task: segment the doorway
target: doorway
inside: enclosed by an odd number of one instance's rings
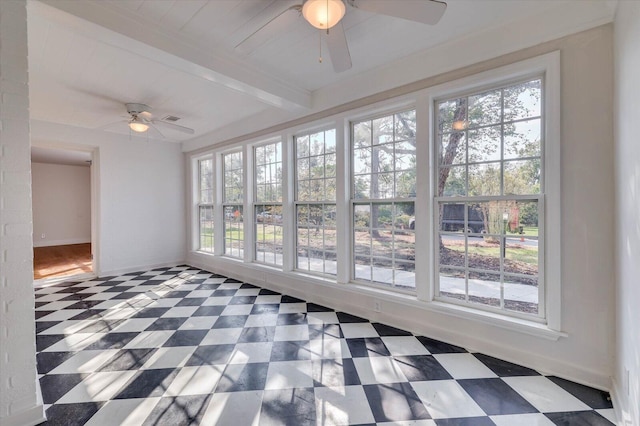
[[[34,280],[39,283],[63,280],[70,277],[79,278],[89,277],[95,275],[94,248],[94,215],[93,172],[94,156],[92,151],[33,146],[31,151],[34,266]]]

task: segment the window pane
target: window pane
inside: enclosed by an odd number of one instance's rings
[[[466,279],[464,270],[450,268],[444,267],[440,267],[439,276],[440,289],[439,293],[441,296],[453,298],[461,300],[466,300]]]
[[[541,153],[541,119],[536,119],[507,124],[505,124],[505,134],[504,159],[515,159],[525,157],[539,157]]]
[[[499,126],[492,126],[470,131],[468,133],[468,163],[494,161],[499,161],[501,158],[501,132],[502,126],[498,125]]]
[[[466,163],[466,133],[460,132],[456,132],[452,133],[446,133],[438,136],[439,146],[439,165],[449,165]]]
[[[282,162],[280,153],[281,147],[281,142],[255,147],[256,157],[255,177],[256,183],[256,202],[282,202]],[[260,185],[265,182],[267,185]]]
[[[516,120],[532,117],[537,117],[541,116],[541,97],[542,83],[540,78],[532,81],[509,87],[504,89],[504,107],[505,121]]]
[[[213,159],[208,159],[198,161],[199,169],[199,182],[200,198],[199,203],[204,204],[213,203]]]
[[[239,203],[243,201],[244,188],[243,175],[243,167],[242,152],[235,152],[224,155],[224,170],[223,174],[224,182],[224,203]]]
[[[467,166],[459,166],[457,167],[440,167],[438,175],[438,185],[437,192],[438,196],[466,196],[467,172]]]
[[[297,269],[331,275],[335,275],[337,267],[336,250],[335,204],[300,204],[296,206],[297,260]]]
[[[470,302],[500,308],[501,296],[501,288],[500,275],[481,272],[470,271],[468,277],[468,298]]]
[[[200,246],[199,248],[201,251],[212,252],[214,251],[214,244],[213,246],[214,234],[213,206],[199,206],[199,220],[200,242]]]
[[[335,149],[335,130],[329,130],[308,135],[296,137],[297,160],[296,165],[296,201],[335,201],[336,156]]]
[[[468,100],[469,108],[468,114],[469,118],[469,128],[470,128],[498,123],[502,120],[502,89],[498,89],[475,95],[469,96]]]
[[[225,255],[240,258],[244,256],[243,247],[244,239],[242,206],[224,206],[224,226],[225,232],[224,243],[225,241],[224,251]]]
[[[516,194],[523,195],[536,194],[540,193],[540,158],[518,161],[510,161],[504,163],[504,195]]]
[[[254,217],[255,231],[256,249],[255,253],[257,261],[264,263],[282,266],[283,240],[282,205],[257,205],[255,208],[255,219]]]
[[[501,195],[501,167],[500,163],[487,163],[483,164],[468,165],[468,191],[470,196],[488,196]]]

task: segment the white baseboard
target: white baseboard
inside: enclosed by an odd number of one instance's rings
[[[65,245],[80,244],[91,243],[91,237],[87,237],[85,238],[64,239],[58,240],[34,240],[33,245],[35,247],[41,247],[58,246]]]
[[[113,276],[124,275],[128,273],[140,271],[146,271],[157,268],[166,267],[173,267],[177,265],[183,264],[187,263],[183,260],[173,260],[175,261],[165,262],[154,264],[141,265],[123,268],[110,270],[100,271],[98,276]]]
[[[616,417],[618,421],[618,426],[639,426],[634,424],[630,414],[629,399],[620,387],[620,385],[614,378],[612,381],[612,389],[610,393],[612,400]]]
[[[44,413],[44,409],[43,405],[38,405],[28,410],[20,412],[4,418],[0,418],[0,424],[4,426],[34,426],[46,421],[46,417]]]

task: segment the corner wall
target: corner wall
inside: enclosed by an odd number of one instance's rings
[[[97,263],[97,272],[102,275],[112,275],[146,268],[184,262],[186,250],[184,181],[184,157],[179,143],[154,140],[102,131],[32,120],[31,127],[33,144],[42,147],[93,150],[94,195],[97,196],[96,228],[97,247],[92,247]]]
[[[86,243],[91,242],[91,167],[54,164],[32,163],[33,246],[38,247]]]
[[[44,420],[43,408],[37,397],[36,377],[35,336],[32,251],[29,103],[27,56],[27,17],[25,0],[0,1],[0,235],[0,424],[5,426],[38,424]]]
[[[616,320],[617,338],[616,347],[615,391],[614,395],[622,425],[640,425],[640,262],[640,139],[638,125],[640,115],[640,3],[632,1],[620,1],[615,19],[615,140],[616,144],[615,151],[616,202],[615,207],[615,240],[617,283],[616,308],[617,316]]]

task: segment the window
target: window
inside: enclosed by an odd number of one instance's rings
[[[262,263],[283,266],[283,228],[282,205],[282,151],[281,142],[255,147],[255,201],[254,205],[255,215],[254,219],[255,237],[255,260]]]
[[[223,175],[224,194],[223,199],[224,225],[224,254],[232,257],[243,258],[244,254],[243,204],[244,196],[243,159],[242,150],[229,153],[223,155],[223,164],[224,168]]]
[[[542,227],[543,173],[542,161],[544,127],[542,105],[543,79],[539,77],[469,95],[435,101],[435,109],[437,166],[434,211],[436,222],[436,262],[438,266],[436,298],[526,317],[544,316],[540,267],[543,247],[539,243]]]
[[[213,253],[214,249],[214,222],[213,218],[214,214],[213,202],[214,198],[213,175],[213,158],[202,159],[197,161],[198,169],[198,186],[199,190],[198,195],[199,238],[199,250]]]
[[[296,246],[296,268],[300,270],[336,276],[337,266],[336,247],[337,243],[336,236],[336,131],[333,129],[295,137],[296,161],[296,227],[297,231]]]
[[[352,172],[353,252],[354,278],[359,281],[384,285],[407,290],[415,291],[415,238],[414,227],[415,221],[416,171],[416,111],[412,110],[354,123],[351,127],[352,143]]]

